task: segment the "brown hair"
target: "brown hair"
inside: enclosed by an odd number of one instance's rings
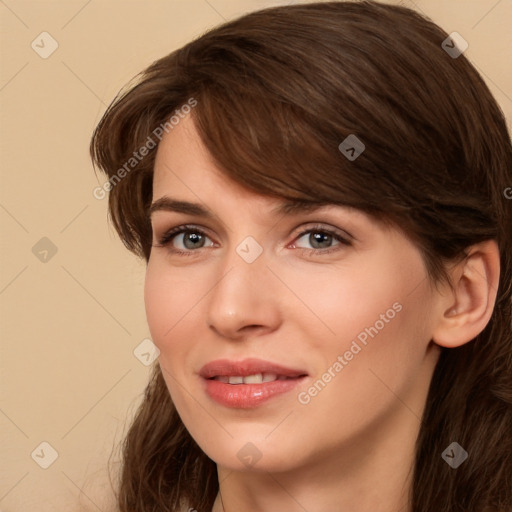
[[[353,206],[402,230],[420,249],[433,284],[446,279],[445,263],[465,258],[467,247],[494,238],[499,245],[501,272],[496,302],[489,325],[471,342],[453,350],[443,348],[431,384],[418,438],[411,503],[414,512],[493,511],[512,510],[512,289],[512,204],[503,194],[512,184],[512,147],[503,114],[481,77],[463,54],[454,59],[441,45],[449,35],[428,19],[404,7],[365,1],[314,3],[264,9],[220,25],[149,66],[128,89],[118,94],[97,126],[91,142],[91,159],[110,179],[174,112],[193,98],[197,103],[191,112],[203,142],[224,174],[254,192],[282,198]],[[216,467],[191,438],[174,408],[159,367],[156,363],[146,393],[124,442],[118,501],[121,512],[175,512],[182,505],[209,512],[218,490]],[[153,235],[147,212],[152,199],[153,148],[125,177],[115,182],[109,195],[109,210],[113,224],[127,248],[148,262]],[[469,458],[455,470],[445,463],[440,454],[455,440],[469,453]],[[365,150],[353,161],[345,157],[337,146],[352,133],[365,144]]]

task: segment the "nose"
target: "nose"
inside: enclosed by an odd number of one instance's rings
[[[278,328],[282,319],[279,303],[279,281],[267,266],[267,261],[264,251],[253,263],[247,263],[233,250],[229,257],[226,257],[209,297],[207,322],[209,327],[218,335],[231,340],[240,340],[248,337],[270,333]]]

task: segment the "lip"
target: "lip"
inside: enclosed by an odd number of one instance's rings
[[[208,379],[217,376],[225,375],[232,376],[246,376],[258,373],[272,373],[288,377],[298,377],[302,375],[307,375],[306,371],[299,369],[293,369],[267,361],[255,358],[250,358],[239,361],[235,361],[223,359],[213,361],[203,366],[199,373],[203,378]]]
[[[199,373],[203,380],[207,395],[213,400],[227,407],[244,409],[256,407],[272,398],[292,390],[307,377],[307,371],[291,368],[260,359],[251,358],[240,361],[233,361],[225,359],[213,361],[203,366]],[[278,380],[254,384],[230,384],[211,379],[217,376],[246,376],[258,373],[271,373],[287,377],[287,380]]]

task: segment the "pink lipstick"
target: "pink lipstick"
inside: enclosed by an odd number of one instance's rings
[[[236,408],[253,408],[274,397],[287,392],[294,388],[308,376],[306,371],[299,369],[294,369],[259,359],[252,358],[240,361],[220,360],[213,361],[203,366],[199,373],[204,380],[206,392],[211,399],[227,407]]]

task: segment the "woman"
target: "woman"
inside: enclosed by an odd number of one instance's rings
[[[160,355],[143,401],[125,440],[118,506],[122,512],[196,510],[200,512],[338,510],[395,512],[512,511],[511,255],[512,205],[505,192],[512,182],[512,149],[504,118],[488,88],[448,34],[427,19],[406,8],[365,1],[315,3],[273,8],[251,13],[212,30],[148,67],[133,86],[114,99],[95,131],[90,147],[94,163],[108,175],[109,212],[125,247],[146,260],[145,302],[149,328]]]

